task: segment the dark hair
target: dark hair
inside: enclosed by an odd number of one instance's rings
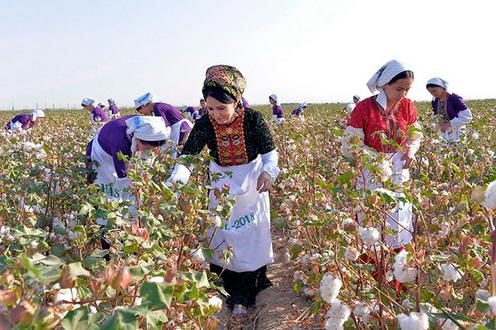
[[[235,97],[229,93],[228,93],[221,88],[217,87],[206,87],[203,91],[203,95],[206,100],[208,97],[212,97],[218,101],[224,104],[236,103],[236,97]]]
[[[202,98],[201,100],[200,98],[200,102],[204,102],[206,101]]]
[[[398,80],[407,78],[411,78],[414,79],[414,75],[413,71],[407,70],[400,73],[395,76],[387,83],[388,85],[392,84]]]
[[[427,84],[426,87],[427,89],[433,87],[439,87],[444,88],[444,87],[434,84]]]
[[[152,141],[145,141],[140,139],[140,141],[144,144],[149,145],[153,147],[158,147],[164,145],[166,142],[166,140]]]

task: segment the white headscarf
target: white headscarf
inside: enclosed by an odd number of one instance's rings
[[[277,95],[276,94],[272,94],[268,97],[273,100],[277,103],[278,103]]]
[[[299,106],[300,109],[303,109],[307,107],[307,104],[305,103],[301,103]]]
[[[132,139],[131,151],[134,153],[136,151],[137,143],[137,139],[145,141],[159,141],[168,139],[170,135],[171,131],[170,127],[166,126],[164,119],[160,116],[155,117],[153,116],[135,116],[126,120],[127,129],[126,133],[133,136]]]
[[[81,103],[82,105],[89,106],[95,106],[97,103],[98,102],[94,99],[90,98],[84,98]]]
[[[135,108],[146,105],[147,104],[154,101],[155,97],[154,95],[149,92],[141,96],[134,100],[135,106]]]
[[[110,105],[115,105],[116,103],[116,101],[111,98],[110,99],[109,97],[108,102]]]
[[[37,119],[38,118],[44,118],[45,116],[45,115],[44,111],[39,109],[34,109],[36,110],[31,111],[30,116],[31,114],[32,118],[33,121]]]
[[[434,85],[444,88],[447,92],[448,88],[448,83],[447,81],[443,79],[438,77],[433,77],[435,78],[432,78],[427,81],[427,85],[431,84]]]
[[[367,86],[372,93],[374,93],[377,91],[382,91],[383,86],[391,81],[395,76],[404,71],[408,70],[403,64],[395,60],[391,60],[382,66],[370,79],[367,83]]]

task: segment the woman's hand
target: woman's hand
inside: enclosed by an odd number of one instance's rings
[[[407,169],[412,168],[416,161],[416,159],[414,155],[410,150],[406,150],[406,151],[401,158],[404,162],[403,169]]]
[[[271,191],[272,189],[272,179],[268,173],[266,172],[262,172],[259,176],[257,180],[257,190],[259,193]]]
[[[445,133],[450,127],[451,126],[450,122],[443,122],[442,124],[441,122],[441,126],[440,128],[441,132]]]

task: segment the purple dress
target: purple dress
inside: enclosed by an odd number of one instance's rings
[[[35,126],[34,122],[31,122],[29,114],[19,114],[12,118],[10,122],[8,122],[5,128],[8,129],[6,130],[12,129],[9,124],[18,122],[22,124],[22,129],[26,130],[31,128]]]
[[[275,116],[277,117],[275,118],[284,118],[284,112],[283,107],[277,104],[272,106],[272,115]]]
[[[200,117],[201,117],[207,114],[208,112],[209,111],[205,108],[200,108],[198,111]]]
[[[113,158],[114,165],[118,178],[126,178],[129,165],[127,162],[120,160],[118,156],[119,152],[129,157],[132,157],[131,146],[131,141],[126,132],[127,129],[126,120],[137,115],[128,115],[112,120],[104,125],[103,125],[98,134],[98,142],[104,151]],[[93,139],[88,144],[86,150],[86,156],[90,157],[91,155],[92,145]]]
[[[159,116],[163,117],[165,122],[167,126],[171,126],[184,119],[182,115],[178,109],[170,104],[158,102],[153,104],[153,112],[155,116]]]
[[[178,128],[180,130],[179,139],[176,143],[181,143],[185,137],[191,130],[189,123],[184,121],[183,122],[184,118],[179,110],[175,107],[169,104],[165,103],[158,102],[153,104],[153,112],[155,116],[163,116],[166,126],[170,126],[174,133],[174,129],[172,126],[181,121],[183,121]]]
[[[446,104],[446,109],[449,120],[451,120],[456,117],[458,117],[459,112],[468,109],[467,105],[464,102],[463,98],[453,93],[448,96],[448,98]],[[436,99],[431,102],[433,111],[437,116],[439,109],[439,99],[436,98]]]
[[[99,107],[95,107],[91,112],[92,120],[96,122],[99,121],[106,122],[108,121],[108,117],[106,113],[103,109]]]
[[[114,115],[119,113],[119,108],[114,104],[113,104],[109,106],[110,113]]]

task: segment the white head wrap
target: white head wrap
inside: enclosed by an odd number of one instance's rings
[[[382,87],[386,84],[390,82],[395,76],[404,71],[408,70],[403,64],[395,60],[391,60],[382,66],[370,79],[367,83],[367,86],[372,93],[378,91],[382,91]]]
[[[272,94],[268,97],[273,100],[277,103],[278,102],[277,95],[276,94]]]
[[[114,105],[116,104],[115,100],[114,100],[111,98],[109,98],[108,101],[109,104]]]
[[[154,95],[149,92],[141,96],[134,100],[135,106],[135,108],[146,105],[147,104],[154,101],[155,97]]]
[[[307,106],[307,104],[305,103],[301,103],[299,106],[300,109],[306,108]]]
[[[127,134],[132,135],[132,141],[131,150],[133,153],[136,151],[137,143],[137,139],[145,141],[159,141],[168,139],[170,135],[171,131],[170,127],[166,125],[164,119],[160,116],[135,116],[126,120]]]
[[[355,101],[358,102],[360,101],[360,96],[356,95],[353,96],[353,101],[357,100]]]
[[[443,79],[438,77],[433,77],[435,78],[432,78],[427,81],[427,85],[432,84],[443,88],[446,90],[448,90],[448,83],[447,81]]]
[[[39,109],[34,109],[36,110],[31,111],[30,116],[31,114],[32,118],[33,121],[37,119],[38,118],[44,118],[45,116],[45,115],[44,111]]]
[[[353,112],[354,108],[355,108],[355,104],[354,103],[350,103],[346,105],[346,111],[349,113]]]
[[[89,106],[95,106],[97,103],[98,102],[94,99],[90,98],[84,98],[81,103],[82,105]]]

